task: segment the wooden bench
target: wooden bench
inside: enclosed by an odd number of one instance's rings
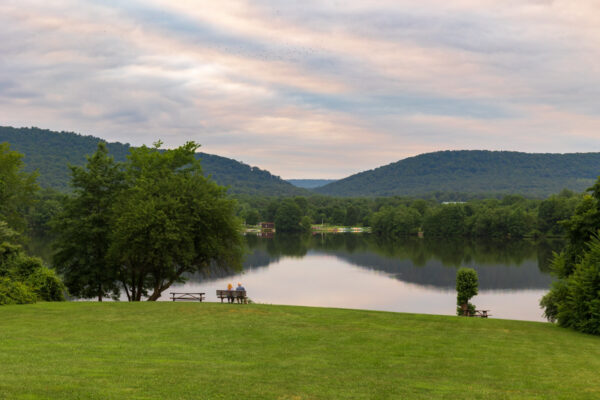
[[[174,292],[170,292],[172,301],[180,300],[185,301],[198,301],[202,302],[205,298],[205,293],[188,293]]]
[[[217,298],[221,299],[221,303],[223,303],[223,299],[227,299],[229,303],[234,303],[236,299],[238,303],[247,303],[247,296],[245,290],[216,290]]]

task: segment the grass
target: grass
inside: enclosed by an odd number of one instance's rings
[[[90,303],[72,302],[0,307],[0,399],[413,399],[600,399],[600,338],[581,334],[544,323],[302,307],[205,303]]]

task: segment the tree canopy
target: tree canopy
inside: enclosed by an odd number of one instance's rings
[[[235,201],[227,197],[225,189],[204,176],[195,152],[200,145],[189,142],[173,150],[161,150],[159,142],[153,147],[131,148],[127,161],[123,163],[115,163],[107,154],[106,147],[100,144],[95,154],[89,158],[85,168],[72,167],[74,191],[57,226],[61,233],[56,261],[65,275],[67,285],[75,293],[84,297],[118,296],[122,288],[130,301],[155,300],[173,283],[185,281],[185,275],[204,270],[214,266],[234,269],[240,267],[242,251],[241,226],[235,215]]]
[[[552,264],[552,271],[558,278],[547,295],[542,299],[540,304],[545,310],[546,317],[551,321],[557,321],[559,325],[576,329],[583,332],[600,335],[600,178],[597,183],[589,189],[591,195],[585,197],[576,209],[574,215],[564,222],[568,236],[568,242],[566,248],[560,253],[555,255]]]

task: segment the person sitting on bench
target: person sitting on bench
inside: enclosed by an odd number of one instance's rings
[[[238,285],[236,289],[236,291],[244,291],[246,290],[245,287],[243,287],[241,283],[238,283]],[[243,298],[239,296],[236,296],[239,304],[243,302]]]
[[[234,301],[233,295],[230,292],[227,297],[228,303],[233,303]],[[233,290],[233,286],[232,283],[228,283],[227,288],[228,291],[232,291]]]

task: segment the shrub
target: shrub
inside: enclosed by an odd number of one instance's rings
[[[468,268],[460,268],[457,273],[456,287],[457,293],[457,315],[473,315],[476,307],[468,302],[472,297],[478,294],[478,278],[477,273],[474,269]]]
[[[38,300],[47,301],[65,301],[64,295],[66,288],[62,281],[56,274],[54,270],[42,266],[34,271],[27,279],[26,283],[30,286],[37,296]]]
[[[9,279],[8,277],[0,277],[0,305],[15,304],[28,304],[35,303],[36,299],[36,294],[28,286],[23,283]]]

